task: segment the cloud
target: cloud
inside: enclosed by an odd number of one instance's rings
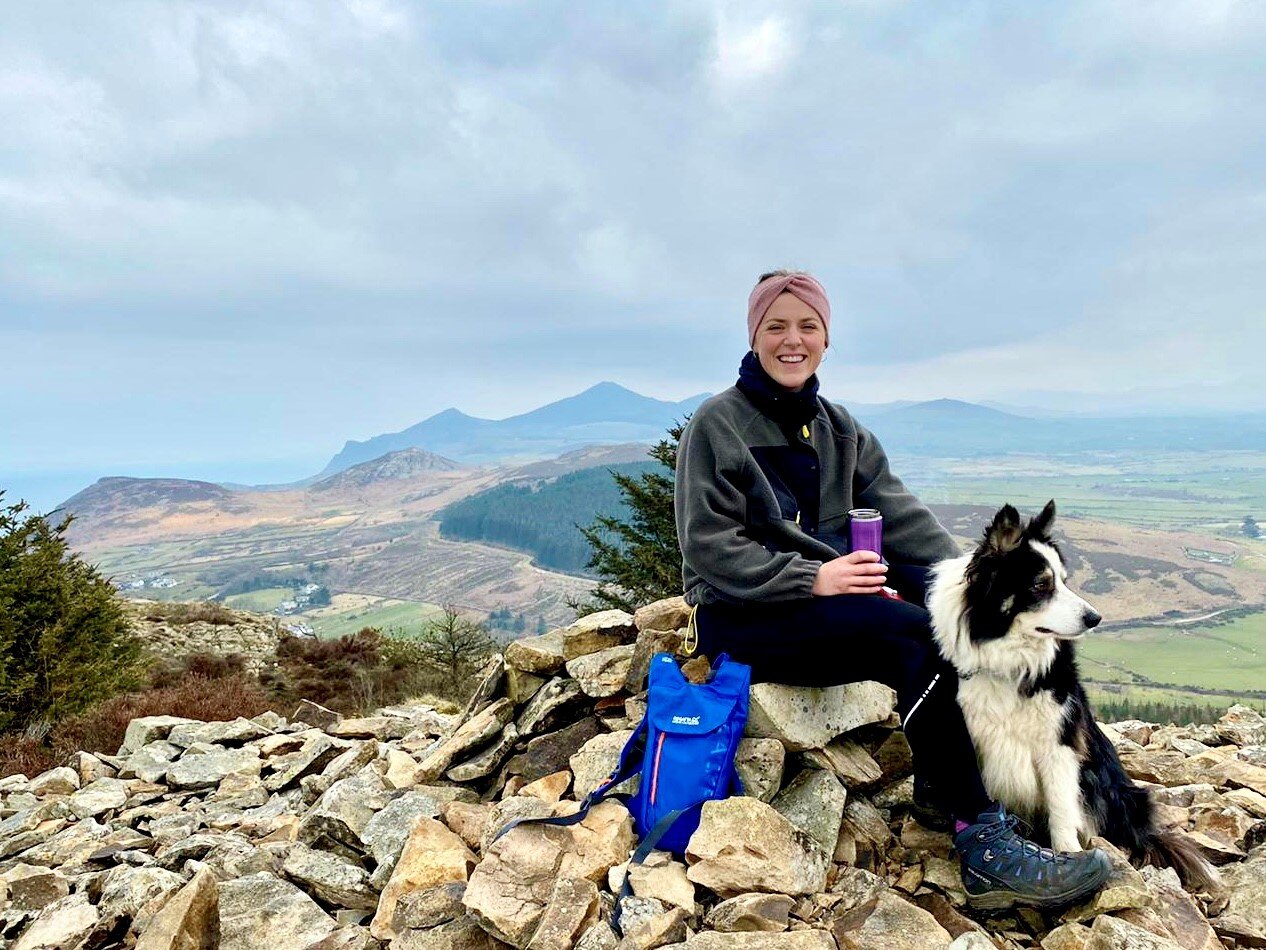
[[[1154,381],[1197,388],[1218,375],[1228,403],[1261,404],[1266,386],[1249,368],[1262,349],[1266,243],[1260,231],[1266,102],[1266,5],[1238,3],[1006,5],[1002,4],[738,2],[605,5],[268,0],[245,7],[198,0],[7,5],[0,24],[0,352],[44,355],[0,375],[0,400],[29,404],[32,391],[74,393],[0,432],[0,456],[51,453],[50,431],[140,457],[148,436],[100,423],[146,406],[163,414],[168,452],[238,453],[266,444],[303,450],[400,426],[452,404],[491,414],[521,410],[607,377],[676,397],[727,385],[743,346],[742,309],[752,279],[770,266],[803,266],[820,274],[834,298],[839,348],[826,380],[901,396],[951,394],[993,399],[1030,389],[1039,366],[1043,389],[1124,394]],[[250,426],[263,403],[283,433],[260,437]],[[186,344],[209,357],[190,380]],[[143,403],[146,381],[164,398]]]

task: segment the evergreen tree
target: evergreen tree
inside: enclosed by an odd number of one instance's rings
[[[658,462],[663,470],[652,470],[636,476],[611,471],[629,513],[628,521],[612,516],[600,516],[588,527],[579,527],[592,551],[588,565],[602,580],[589,603],[568,602],[581,615],[604,609],[616,608],[628,611],[663,598],[679,595],[682,590],[681,557],[677,539],[673,502],[676,459],[679,440],[685,425],[684,421],[671,427],[667,436],[650,450],[650,456]]]
[[[1250,515],[1246,515],[1243,520],[1241,531],[1247,537],[1256,539],[1261,537],[1261,531],[1259,526],[1255,519]]]
[[[17,729],[41,732],[59,720],[138,683],[141,647],[131,634],[121,603],[111,584],[77,554],[69,553],[65,533],[72,520],[69,515],[55,525],[42,515],[24,515],[26,503],[4,506],[0,490],[0,732]]]

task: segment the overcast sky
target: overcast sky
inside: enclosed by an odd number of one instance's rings
[[[798,265],[821,275],[836,314],[822,385],[840,402],[949,397],[1062,407],[1092,405],[1247,408],[1266,406],[1266,3],[1247,1],[1049,3],[402,2],[365,0],[228,3],[59,1],[0,5],[0,486],[51,471],[296,478],[320,467],[346,440],[402,428],[450,405],[493,418],[523,411],[606,378],[666,399],[727,386],[745,346],[745,295],[762,269]]]

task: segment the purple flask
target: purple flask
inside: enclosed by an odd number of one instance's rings
[[[851,551],[868,550],[882,556],[882,532],[883,520],[881,512],[877,509],[859,508],[849,510],[850,536]]]

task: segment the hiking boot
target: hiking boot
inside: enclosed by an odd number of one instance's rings
[[[949,807],[933,786],[926,780],[916,775],[914,779],[912,816],[924,827],[930,830],[943,832],[952,830],[953,821]]]
[[[961,858],[961,871],[969,905],[977,909],[1001,909],[1021,904],[1042,908],[1053,908],[1073,903],[1088,897],[1100,889],[1111,874],[1112,867],[1107,855],[1098,849],[1081,852],[1055,852],[1020,836],[1014,829],[1020,820],[998,805],[978,815],[976,822],[954,835],[954,845]]]

